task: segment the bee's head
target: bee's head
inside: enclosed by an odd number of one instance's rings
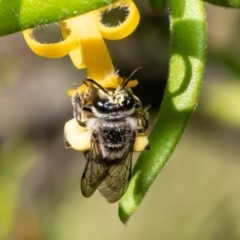
[[[124,89],[122,89],[120,85],[118,88],[114,89],[103,89],[105,90],[99,89],[93,100],[93,105],[96,109],[98,111],[102,113],[108,113],[120,111],[126,111],[131,110],[134,106],[134,98],[130,90]]]
[[[97,82],[91,79],[87,79],[87,81],[91,82],[97,86],[98,90],[93,100],[92,104],[95,109],[99,112],[106,114],[119,111],[128,111],[133,112],[130,110],[134,109],[135,100],[131,90],[127,85],[131,79],[131,77],[141,68],[138,68],[126,79],[123,82],[123,83],[116,88],[104,88]]]

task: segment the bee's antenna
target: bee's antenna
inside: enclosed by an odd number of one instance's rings
[[[99,87],[100,89],[106,93],[108,92],[99,84],[99,83],[94,80],[90,78],[86,78],[88,79],[84,80],[92,83]]]
[[[131,79],[136,73],[142,69],[142,67],[139,67],[133,71],[129,76],[129,77],[124,80],[122,88],[123,90],[126,86],[132,79]]]

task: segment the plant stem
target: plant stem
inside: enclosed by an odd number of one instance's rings
[[[119,215],[122,222],[126,223],[129,218],[139,205],[149,188],[169,158],[180,138],[197,104],[204,68],[206,49],[206,22],[204,6],[202,0],[169,0],[171,28],[171,47],[172,51],[171,56],[169,77],[167,87],[165,91],[165,95],[154,127],[149,137],[151,149],[142,153],[135,166],[132,173],[132,178],[128,190],[120,201]]]

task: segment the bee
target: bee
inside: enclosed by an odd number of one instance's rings
[[[131,88],[127,86],[133,75],[140,69],[136,69],[128,78],[124,79],[119,86],[112,88],[105,88],[98,82],[88,78],[82,83],[88,86],[88,83],[96,87],[94,94],[92,88],[87,86],[87,90],[82,94],[75,92],[72,97],[73,115],[79,126],[87,129],[90,134],[90,145],[89,149],[83,151],[87,161],[81,180],[81,190],[84,197],[91,197],[97,188],[110,204],[119,200],[127,190],[131,176],[132,160],[133,151],[136,151],[136,140],[140,134],[144,134],[148,127],[148,120],[149,116],[148,112],[149,106],[143,107],[141,102],[138,97],[133,94]],[[65,131],[64,143],[66,147],[71,147],[69,139]],[[147,149],[149,146],[147,141],[142,148]]]

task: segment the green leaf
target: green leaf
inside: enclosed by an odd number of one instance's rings
[[[26,29],[55,22],[75,16],[101,7],[112,3],[116,1],[116,0],[57,0],[0,0],[0,36],[6,35]]]
[[[151,149],[142,153],[133,170],[132,177],[128,190],[121,200],[119,210],[119,215],[122,222],[126,223],[131,215],[136,209],[145,195],[147,191],[170,156],[179,140],[192,114],[196,107],[200,90],[204,68],[206,49],[206,22],[204,6],[202,0],[169,0],[171,27],[171,46],[172,50],[170,64],[170,69],[168,82],[163,102],[154,127],[149,137]]]
[[[240,0],[204,0],[204,1],[214,5],[225,7],[235,8],[239,8],[240,6]]]

